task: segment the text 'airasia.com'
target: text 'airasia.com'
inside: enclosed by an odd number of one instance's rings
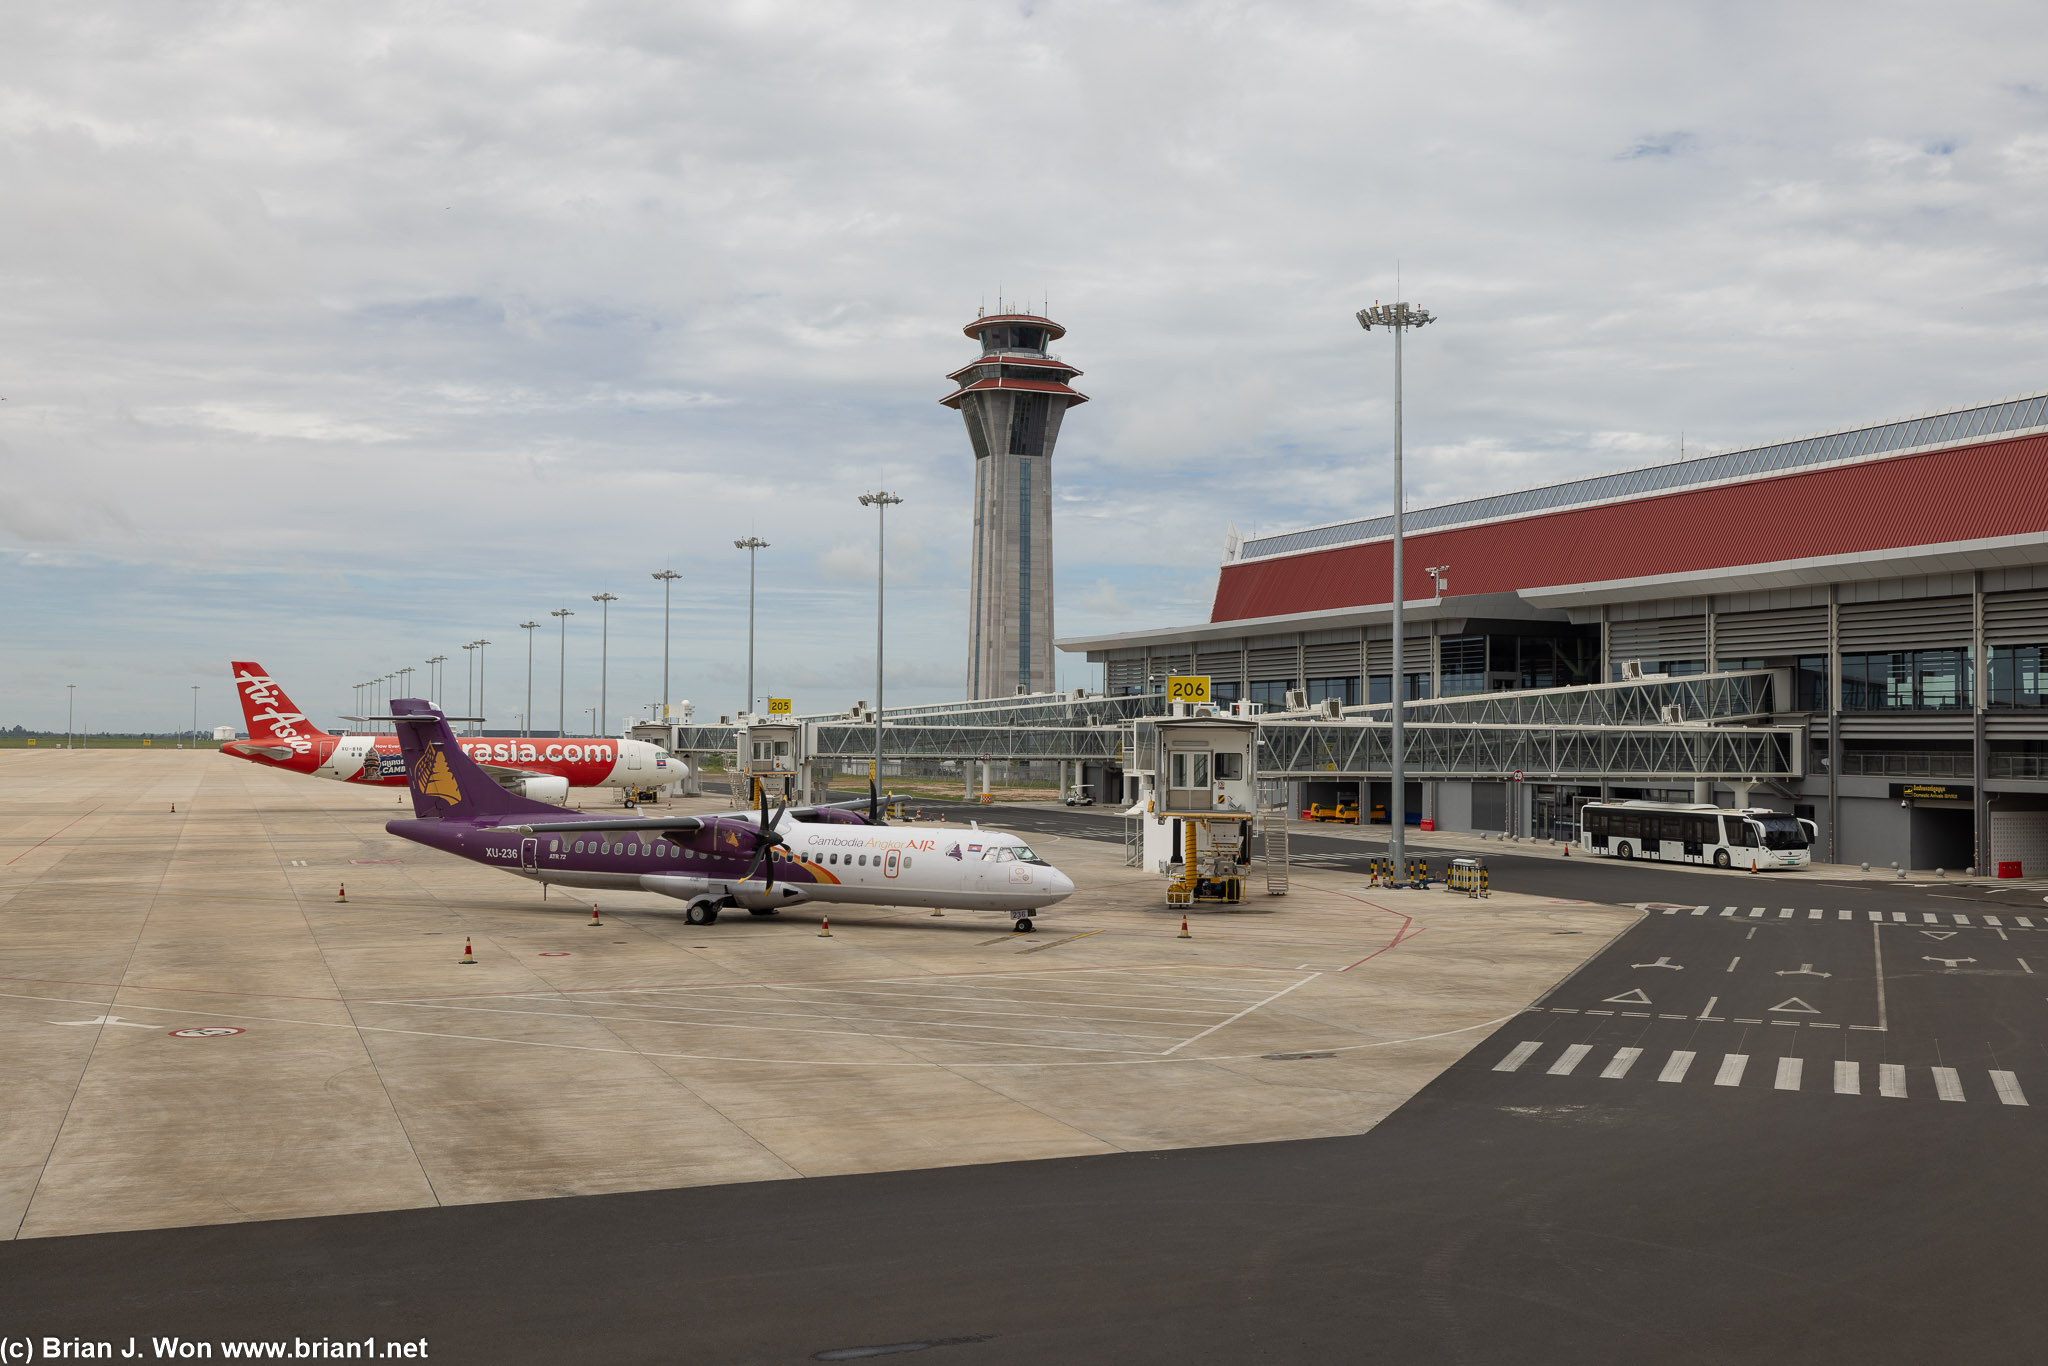
[[[431,1359],[427,1338],[395,1340],[368,1338],[348,1340],[319,1337],[263,1340],[201,1340],[178,1337],[154,1337],[105,1340],[58,1336],[0,1336],[0,1363],[87,1361],[202,1361],[225,1360],[276,1361],[415,1361]]]

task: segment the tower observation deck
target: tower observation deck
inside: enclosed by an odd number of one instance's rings
[[[1053,690],[1053,582],[1050,463],[1065,410],[1088,400],[1067,383],[1081,373],[1047,349],[1066,329],[1044,317],[1014,312],[979,317],[962,330],[978,344],[978,359],[947,377],[958,387],[939,401],[962,412],[976,459],[967,690],[972,699]]]

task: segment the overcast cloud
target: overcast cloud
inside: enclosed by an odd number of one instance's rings
[[[17,5],[0,51],[0,725],[62,726],[65,682],[92,728],[182,726],[201,683],[201,724],[236,721],[224,661],[256,657],[321,718],[349,709],[351,682],[444,653],[461,703],[463,642],[484,637],[493,721],[526,707],[523,620],[540,620],[534,709],[553,724],[557,606],[570,605],[568,713],[597,703],[597,592],[612,591],[611,713],[660,697],[661,597],[651,571],[677,567],[674,696],[729,713],[744,693],[746,558],[731,540],[761,534],[761,686],[819,710],[873,694],[873,517],[854,496],[891,487],[891,702],[960,695],[970,460],[960,418],[935,402],[972,349],[959,328],[998,296],[1051,309],[1091,402],[1068,417],[1055,463],[1061,636],[1204,619],[1228,521],[1249,533],[1385,510],[1391,357],[1349,314],[1403,284],[1442,321],[1413,340],[1408,371],[1411,505],[1661,459],[1688,448],[1732,446],[2042,388],[2048,42],[2032,5],[1060,4],[378,4]]]

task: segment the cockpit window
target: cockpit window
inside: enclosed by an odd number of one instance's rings
[[[1016,851],[1009,847],[1003,847],[996,851],[996,857],[998,861],[1014,861],[1017,856]]]
[[[1015,847],[1014,852],[1017,859],[1024,862],[1044,865],[1047,862],[1028,847],[1020,845]]]

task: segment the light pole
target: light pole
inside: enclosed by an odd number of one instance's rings
[[[550,615],[560,621],[561,637],[561,651],[558,669],[558,738],[566,735],[565,721],[566,633],[566,621],[569,616],[574,615],[573,610],[564,608],[551,611]]]
[[[461,646],[465,653],[468,664],[466,682],[466,696],[465,715],[471,717],[476,716],[475,703],[475,657],[474,652],[477,646],[474,641]],[[474,734],[474,723],[470,722],[470,733]]]
[[[593,733],[599,735],[606,734],[604,727],[608,719],[606,695],[608,660],[608,610],[610,602],[618,600],[617,596],[607,593],[592,595],[591,600],[600,602],[603,614],[601,629],[601,671],[600,702],[598,710],[598,724]]]
[[[664,646],[663,685],[660,716],[661,721],[667,721],[670,690],[669,676],[670,666],[669,626],[670,596],[673,581],[681,577],[676,571],[668,569],[661,572],[652,574],[652,578],[664,582]]]
[[[193,706],[190,748],[196,750],[197,710],[200,685],[190,685],[193,693]]]
[[[430,667],[429,684],[430,699],[435,707],[441,708],[440,666],[445,663],[446,657],[437,655],[424,662]]]
[[[1427,325],[1436,319],[1425,310],[1402,301],[1359,310],[1355,315],[1361,327],[1369,331],[1376,327],[1392,331],[1394,338],[1394,399],[1392,585],[1392,653],[1389,816],[1392,825],[1388,854],[1397,876],[1402,875],[1405,851],[1404,646],[1403,509],[1402,476],[1403,440],[1402,357],[1404,332]]]
[[[484,648],[493,642],[481,638],[474,643],[477,649],[477,710],[474,714],[479,720],[472,722],[472,734],[483,734],[480,728],[485,717],[484,676]]]
[[[533,669],[533,633],[542,624],[536,621],[520,622],[520,628],[528,634],[529,652],[526,709],[523,718],[523,728],[526,735],[531,736]]]
[[[768,542],[750,534],[747,538],[734,541],[734,547],[747,550],[749,554],[749,603],[748,636],[747,698],[744,710],[750,714],[755,704],[754,690],[755,678],[755,560],[758,549],[770,547]]]
[[[383,704],[385,716],[390,714],[390,704],[393,695],[391,685],[396,676],[395,672],[382,676],[384,700]],[[386,723],[392,725],[395,733],[395,723]]]
[[[877,677],[876,681],[874,781],[879,794],[883,752],[883,692],[884,682],[883,665],[884,581],[886,510],[888,506],[902,504],[903,498],[888,492],[862,494],[859,499],[861,505],[877,507],[878,515],[877,602]]]
[[[75,684],[67,684],[67,730],[66,747],[67,751],[73,748],[73,725],[75,714]]]

